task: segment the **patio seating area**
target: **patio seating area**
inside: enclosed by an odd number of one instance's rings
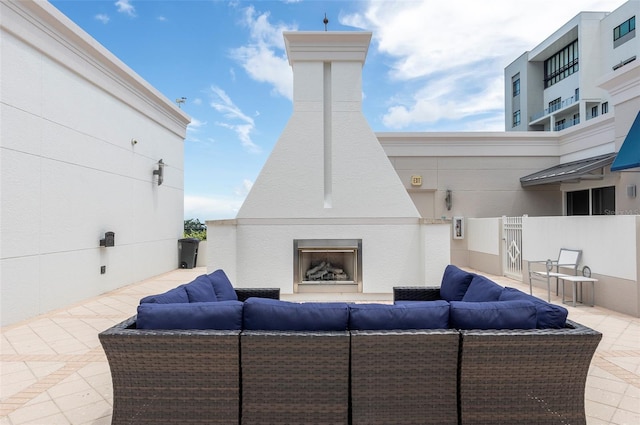
[[[0,352],[0,425],[37,424],[89,424],[94,425],[111,424],[112,385],[108,363],[98,339],[98,333],[134,315],[139,301],[144,296],[163,292],[207,272],[204,268],[176,270],[26,321],[2,328]],[[565,306],[569,311],[569,318],[601,332],[603,336],[590,367],[586,391],[586,414],[588,425],[611,424],[640,424],[640,319],[597,307],[579,306]],[[313,294],[293,295],[281,294],[282,299],[296,301],[343,301],[392,302],[392,294]],[[528,292],[528,285],[498,276],[489,276],[496,282]],[[547,288],[533,288],[534,295],[546,300]],[[551,302],[561,304],[560,297],[552,296]]]

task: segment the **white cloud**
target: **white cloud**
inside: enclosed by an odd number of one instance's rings
[[[399,92],[390,102],[383,122],[391,128],[400,129],[413,124],[432,124],[449,117],[463,118],[476,115],[486,124],[486,117],[479,116],[489,110],[495,110],[495,114],[503,114],[503,68],[524,52],[533,48],[582,10],[611,11],[625,0],[564,0],[560,2],[553,0],[519,0],[515,8],[513,0],[450,0],[443,2],[428,0],[406,2],[369,0],[362,12],[341,17],[340,23],[373,31],[374,41],[372,46],[392,59],[387,78],[398,85]],[[503,124],[494,130],[505,128]]]
[[[162,22],[166,22],[169,20],[164,16],[158,16],[157,19],[158,21]]]
[[[95,14],[95,19],[103,23],[103,24],[107,24],[110,20],[109,16],[105,14],[97,14],[96,16]]]
[[[131,17],[135,17],[136,15],[135,7],[131,4],[131,0],[116,0],[115,4],[118,10],[118,12],[125,14]]]
[[[293,84],[292,71],[284,52],[285,46],[282,31],[297,30],[297,27],[282,24],[272,25],[269,21],[270,13],[258,14],[252,5],[244,9],[243,24],[250,30],[250,40],[248,44],[231,50],[231,57],[241,65],[252,79],[273,85],[273,95],[279,95],[292,100],[293,96]]]
[[[255,124],[253,119],[242,112],[233,102],[223,89],[213,85],[210,89],[212,98],[210,106],[223,115],[227,121],[223,122],[216,122],[216,124],[222,127],[227,128],[235,132],[240,140],[242,145],[247,152],[254,153],[261,153],[260,147],[254,143],[251,138],[251,134],[255,128]]]
[[[207,122],[204,122],[192,117],[190,123],[187,127],[187,131],[196,132],[198,132],[202,127],[206,126]]]
[[[244,201],[244,197],[237,197],[203,196],[185,195],[184,200],[184,219],[197,218],[202,221],[214,219],[228,219],[235,218],[239,209]]]

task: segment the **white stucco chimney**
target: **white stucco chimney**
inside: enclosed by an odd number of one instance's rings
[[[362,71],[372,34],[368,32],[284,32],[289,61],[293,69],[294,89],[293,113],[235,219],[207,221],[207,267],[210,272],[221,267],[238,287],[279,286],[282,294],[331,293],[335,295],[355,293],[391,293],[393,286],[438,282],[449,259],[449,225],[426,225],[385,153],[362,113]],[[316,263],[330,265],[333,271],[315,280]]]
[[[419,217],[419,213],[362,113],[362,70],[371,38],[371,32],[285,32],[284,35],[289,62],[293,69],[294,88],[293,114],[239,212],[236,218],[296,218]]]

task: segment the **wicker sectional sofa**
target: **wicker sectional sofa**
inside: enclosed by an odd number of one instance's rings
[[[446,300],[468,293],[495,298],[495,288],[470,284],[475,276],[449,265],[440,288],[394,287],[394,304],[294,303],[279,301],[279,289],[234,289],[214,290],[219,306],[202,299],[205,278],[199,277],[199,288],[187,290],[187,303],[181,289],[142,300],[137,315],[99,334],[110,365],[114,390],[113,424],[404,424],[585,424],[584,391],[587,370],[602,334],[564,318],[561,328],[536,328],[547,306],[516,301],[486,302],[487,309],[476,309],[483,301]],[[490,329],[514,320],[519,324],[524,314],[530,329]],[[450,326],[453,318],[466,327],[464,317],[476,314],[471,322],[485,329],[460,329]],[[202,329],[153,329],[158,325],[165,327],[167,320],[179,320],[175,327],[206,327]],[[206,311],[198,319],[183,318],[190,310]],[[224,272],[215,271],[208,280],[225,282]],[[562,319],[562,307],[551,312],[552,319]],[[210,310],[229,309],[223,318]],[[509,306],[505,313],[484,311]],[[235,316],[239,308],[242,319],[240,327]],[[175,309],[160,304],[182,304]]]

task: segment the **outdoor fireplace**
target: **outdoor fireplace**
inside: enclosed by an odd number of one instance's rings
[[[323,292],[327,291],[348,292],[362,292],[362,239],[295,239],[293,249],[294,292]]]

